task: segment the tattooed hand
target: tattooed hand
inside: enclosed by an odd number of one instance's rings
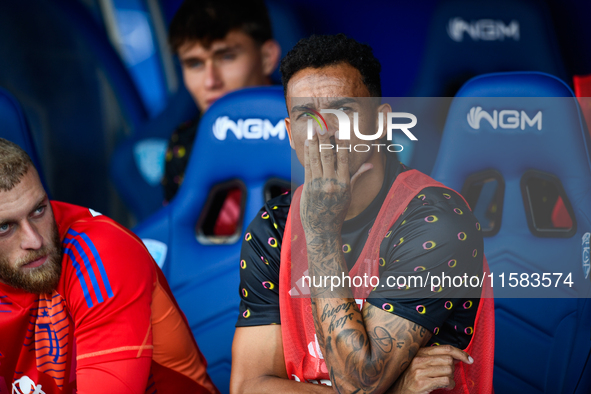
[[[335,236],[340,236],[341,227],[345,219],[351,200],[351,191],[354,183],[359,176],[372,168],[371,164],[363,164],[352,177],[349,168],[349,140],[340,140],[335,133],[336,148],[330,149],[324,148],[331,144],[329,132],[323,128],[317,129],[315,125],[313,139],[305,141],[304,155],[305,179],[300,208],[302,224],[306,234],[312,237],[320,235]],[[319,146],[324,146],[321,152]]]
[[[313,317],[318,341],[323,353],[333,390],[338,393],[385,393],[410,364],[421,346],[425,345],[432,335],[426,329],[412,322],[374,307],[367,303],[360,312],[350,288],[341,287],[329,293],[330,289],[311,286],[310,290]],[[324,134],[315,133],[311,141],[307,141],[304,151],[305,181],[300,208],[301,219],[306,238],[309,274],[314,277],[323,276],[340,276],[348,271],[342,251],[341,228],[351,203],[353,183],[363,173],[373,168],[371,164],[362,164],[352,177],[350,173],[348,143],[335,137],[340,150],[324,149],[319,153],[319,146],[330,142],[328,133],[324,130]]]
[[[460,361],[469,364],[473,364],[473,359],[464,351],[448,345],[421,348],[417,354],[412,360],[410,365],[405,371],[388,393],[391,394],[427,394],[436,389],[452,389],[455,387],[454,376],[455,362]]]

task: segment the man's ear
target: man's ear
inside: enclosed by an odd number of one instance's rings
[[[377,114],[382,113],[383,113],[383,126],[382,133],[379,139],[386,138],[387,132],[387,125],[386,127],[388,116],[388,112],[392,112],[391,105],[387,103],[383,103],[385,104],[382,104],[378,107]],[[378,121],[376,118],[376,122]]]
[[[286,129],[288,134],[289,139],[291,148],[295,150],[295,146],[293,140],[291,131],[291,127],[290,118],[288,117],[287,116],[284,120]]]
[[[263,72],[266,77],[270,76],[275,70],[278,64],[281,54],[281,49],[278,43],[273,39],[268,39],[261,47],[262,62]]]

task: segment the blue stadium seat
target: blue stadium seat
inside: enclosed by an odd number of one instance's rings
[[[48,193],[47,186],[45,182],[44,173],[39,161],[36,148],[32,138],[28,123],[23,113],[21,106],[11,93],[0,87],[0,137],[15,143],[25,150],[30,157],[38,172],[42,182]]]
[[[169,139],[174,129],[186,121],[196,118],[198,114],[197,108],[183,84],[177,94],[171,97],[166,109],[152,120],[141,125],[135,134],[121,142],[114,151],[110,163],[110,176],[120,196],[133,215],[136,222],[141,222],[162,207],[164,196],[164,192],[160,182],[164,172],[164,166],[165,154]]]
[[[103,13],[107,12],[111,15],[103,15],[104,21],[113,20],[105,26],[111,31],[111,38],[132,78],[151,119],[165,109],[170,94],[174,92],[175,88],[179,84],[167,45],[166,34],[164,23],[160,8],[156,3],[145,0],[103,0]]]
[[[576,0],[549,0],[548,3],[556,29],[559,44],[568,70],[570,75],[585,75],[591,73],[591,54],[587,49],[591,44],[591,35],[587,27],[589,22],[589,16],[591,13],[591,2]]]
[[[424,48],[430,20],[439,0],[403,1],[373,1],[361,3],[357,0],[297,0],[295,8],[304,23],[306,29],[315,34],[333,34],[342,33],[360,42],[371,46],[374,54],[382,66],[381,77],[383,97],[404,97],[408,96],[419,69],[421,56]]]
[[[494,384],[496,393],[591,393],[591,302],[589,291],[589,233],[591,229],[591,166],[588,134],[576,100],[570,88],[554,76],[536,72],[511,72],[484,75],[471,79],[459,91],[450,108],[439,152],[432,175],[436,179],[466,195],[470,194],[470,179],[485,173],[497,180],[500,191],[494,207],[485,202],[487,210],[499,215],[494,221],[495,231],[485,235],[485,250],[491,270],[495,275],[495,314],[496,324]],[[587,291],[570,298],[498,298],[506,290],[500,289],[498,275],[502,272],[532,273],[537,272],[571,272],[576,284],[587,286]],[[530,174],[543,174],[543,182],[553,183],[561,189],[570,215],[573,219],[571,230],[543,228],[541,224],[542,210],[533,214],[529,207],[539,206],[546,195],[529,188]],[[520,110],[509,114],[514,117],[494,120],[494,109]],[[483,227],[488,227],[488,218],[476,208],[475,213]],[[533,118],[539,114],[539,122],[523,123],[524,113]],[[486,113],[491,116],[492,123],[485,117]],[[515,121],[520,115],[522,123]]]
[[[160,181],[164,171],[164,156],[167,142],[174,130],[184,122],[189,121],[197,117],[198,111],[192,99],[180,80],[179,90],[171,98],[165,109],[154,119],[142,125],[135,134],[124,141],[117,147],[112,157],[110,167],[110,176],[121,197],[133,214],[139,223],[162,207],[163,197],[163,191]],[[267,4],[275,38],[280,43],[283,57],[299,39],[305,35],[299,23],[293,16],[293,11],[290,6],[279,1],[271,0]],[[165,12],[174,14],[181,2],[163,4]],[[271,76],[273,82],[280,83],[280,75],[278,69]]]
[[[450,0],[441,2],[433,15],[419,72],[411,95],[415,97],[453,97],[459,88],[470,78],[485,73],[515,71],[538,71],[545,72],[566,80],[566,73],[547,6],[544,2],[529,0],[501,0],[497,1],[477,0]],[[430,120],[430,127],[424,127],[426,131],[416,144],[412,158],[406,162],[412,167],[429,174],[437,154],[443,123]]]
[[[147,119],[147,113],[128,73],[109,41],[105,31],[81,2],[66,0],[47,1],[33,0],[25,2],[3,2],[0,6],[0,85],[10,90],[21,103],[29,121],[34,139],[37,144],[49,187],[55,199],[90,207],[125,222],[125,211],[108,178],[108,163],[113,148],[119,140]]]
[[[286,116],[285,101],[281,87],[246,89],[229,94],[214,104],[201,119],[195,144],[181,189],[170,203],[133,230],[144,240],[157,262],[161,265],[179,305],[186,315],[198,343],[209,364],[208,370],[215,383],[224,394],[229,391],[232,340],[238,313],[239,255],[245,228],[265,202],[264,194],[270,180],[277,178],[289,181],[291,174],[291,149],[283,120]],[[227,239],[223,244],[199,231],[208,209],[215,201],[211,201],[212,190],[228,181],[242,185],[244,200],[236,237]]]

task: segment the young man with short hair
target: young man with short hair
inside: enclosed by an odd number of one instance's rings
[[[225,94],[238,89],[271,84],[270,76],[276,68],[280,57],[280,48],[277,42],[273,39],[270,20],[263,0],[250,1],[230,0],[185,0],[173,18],[169,31],[169,43],[181,62],[184,84],[202,113],[206,112],[213,103]],[[198,119],[184,124],[171,135],[166,155],[165,173],[162,181],[165,193],[165,201],[170,201],[177,191],[182,181],[196,134]]]

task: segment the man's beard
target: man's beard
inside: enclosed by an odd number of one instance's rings
[[[39,294],[43,294],[50,293],[57,288],[61,276],[62,266],[62,251],[57,226],[54,222],[51,238],[52,244],[43,246],[41,249],[29,252],[27,256],[21,259],[16,264],[11,264],[4,256],[0,256],[0,280],[12,287],[20,289],[30,293]],[[30,263],[47,255],[47,261],[42,265],[38,267],[22,270],[21,267],[26,264]]]

